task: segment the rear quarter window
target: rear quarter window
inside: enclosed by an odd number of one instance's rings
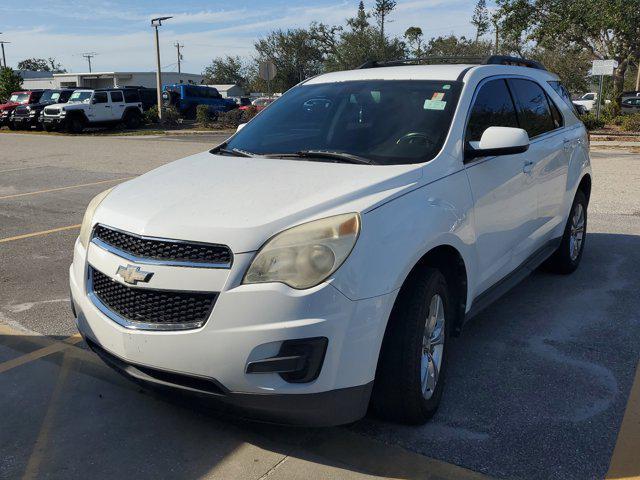
[[[553,130],[557,128],[551,110],[547,96],[542,87],[533,81],[516,78],[510,78],[508,82],[510,89],[513,94],[516,105],[520,127],[526,130],[530,138],[532,138]]]

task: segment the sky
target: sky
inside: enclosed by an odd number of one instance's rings
[[[0,0],[0,40],[12,42],[6,45],[7,65],[14,67],[20,60],[33,57],[43,58],[54,57],[70,72],[82,72],[88,69],[83,53],[94,51],[97,55],[92,59],[93,71],[155,71],[155,58],[153,31],[149,23],[151,17],[172,16],[160,29],[161,63],[164,71],[177,71],[175,42],[183,45],[182,72],[200,73],[214,57],[227,55],[254,56],[253,42],[274,30],[308,26],[313,21],[339,25],[356,13],[358,0],[237,0],[233,1],[205,0],[166,1],[162,0],[116,0],[104,1],[82,0]],[[398,37],[410,26],[420,26],[427,37],[451,34],[473,36],[475,28],[469,23],[476,0],[397,0],[397,6],[385,29]],[[368,0],[364,3],[369,9],[375,0]]]

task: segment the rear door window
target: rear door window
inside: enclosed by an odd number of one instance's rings
[[[510,92],[504,79],[489,80],[481,86],[476,96],[471,112],[468,123],[465,137],[467,142],[471,141],[476,142],[480,140],[483,132],[488,128],[492,126],[510,127],[519,128],[515,107]]]
[[[576,108],[571,98],[571,95],[564,85],[559,81],[548,81],[548,83],[554,90],[564,101],[572,110],[577,116],[578,114]]]
[[[123,96],[122,92],[118,91],[112,91],[114,92],[110,92],[111,101],[114,103],[118,103],[123,102]]]
[[[520,127],[526,130],[530,138],[532,138],[555,129],[556,125],[553,118],[547,97],[541,86],[530,80],[511,78],[508,82],[510,89],[513,94],[516,105]]]

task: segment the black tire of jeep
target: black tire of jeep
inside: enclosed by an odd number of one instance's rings
[[[126,129],[135,129],[140,127],[141,123],[141,115],[135,112],[126,112],[123,121]]]
[[[43,125],[39,122],[35,124],[35,127],[36,131],[42,131],[43,129]]]
[[[378,364],[370,406],[371,413],[386,420],[409,424],[422,424],[429,420],[436,412],[442,396],[447,366],[448,345],[453,321],[453,317],[450,307],[450,296],[445,278],[442,273],[433,268],[423,268],[412,276],[401,290],[392,311],[384,338]],[[431,397],[427,399],[423,396],[421,382],[421,363],[424,333],[429,312],[430,301],[435,294],[440,295],[444,308],[445,321],[444,341],[441,366],[436,385]]]
[[[84,122],[79,116],[75,116],[66,119],[65,124],[66,129],[67,133],[82,133],[84,126]]]
[[[18,128],[15,122],[9,121],[8,125],[9,129],[13,131],[18,130]]]
[[[44,126],[44,130],[47,132],[53,132],[55,129],[53,125],[51,124],[45,123]]]
[[[569,274],[575,271],[579,266],[584,250],[587,234],[587,210],[588,202],[584,193],[580,189],[576,193],[564,231],[560,245],[551,257],[544,264],[545,269],[560,274]],[[584,216],[584,227],[582,239],[577,256],[572,259],[571,252],[571,239],[572,223],[576,210],[580,205]]]

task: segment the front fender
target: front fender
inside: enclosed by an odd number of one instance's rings
[[[472,215],[472,200],[465,171],[460,171],[443,179],[414,190],[363,215],[361,234],[351,255],[331,280],[333,285],[349,298],[355,300],[383,295],[399,289],[412,269],[425,254],[434,248],[443,245],[453,246],[461,255],[467,268],[468,288],[475,284],[476,273],[475,264],[475,237]]]

